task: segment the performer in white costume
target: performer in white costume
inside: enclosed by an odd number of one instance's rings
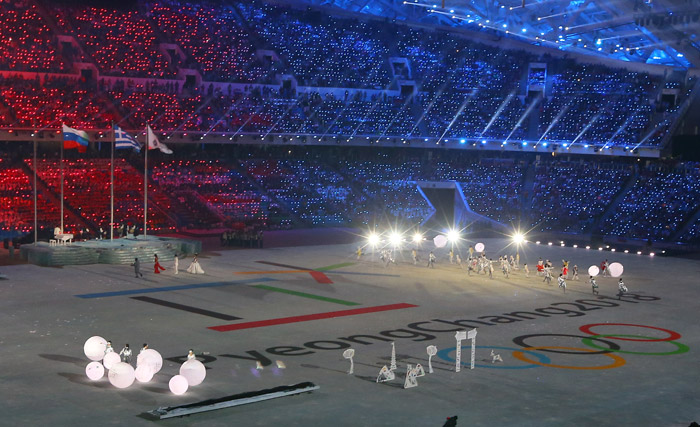
[[[196,253],[190,265],[187,269],[186,271],[189,273],[194,274],[205,274],[204,270],[203,270],[198,262],[197,255]]]

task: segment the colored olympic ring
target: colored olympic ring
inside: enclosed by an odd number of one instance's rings
[[[592,335],[598,336],[599,335],[591,331],[592,328],[598,326],[628,326],[645,328],[657,330],[665,332],[669,334],[669,337],[660,339],[643,339],[621,338],[611,335],[605,335],[611,339],[615,339],[627,341],[650,342],[673,341],[681,338],[681,335],[677,332],[662,328],[644,325],[620,323],[598,323],[594,324],[583,325],[579,329],[583,332]]]
[[[674,341],[663,341],[673,344],[678,348],[674,351],[670,352],[659,352],[655,353],[651,352],[639,352],[618,350],[614,350],[610,349],[609,351],[613,351],[619,353],[627,354],[644,355],[672,355],[685,353],[689,351],[689,347],[681,343]],[[606,338],[612,335],[596,335],[594,336],[585,338],[581,341],[587,346],[595,348],[601,348],[593,343],[592,341],[601,337]],[[637,335],[616,335],[618,336],[625,337],[641,338],[650,339],[654,337],[649,337]]]
[[[528,347],[523,350],[514,351],[513,356],[521,361],[548,367],[564,369],[581,370],[599,370],[616,368],[625,365],[626,361],[621,357],[617,355],[609,353],[601,353],[605,356],[613,359],[613,363],[608,365],[588,367],[574,366],[558,365],[533,361],[525,357],[524,352],[532,350],[532,351],[546,349],[560,349],[582,351],[586,351],[590,353],[598,353],[592,350],[583,348],[552,346],[541,346],[537,347]]]
[[[523,351],[536,357],[540,363],[534,363],[523,366],[502,366],[493,364],[487,365],[475,364],[475,367],[497,369],[526,369],[539,367],[540,365],[545,366],[552,361],[545,355],[530,351],[524,350]],[[444,360],[455,363],[455,359],[449,356],[449,354],[455,352],[456,347],[451,348],[447,348],[440,350],[437,354],[437,356]],[[502,350],[517,351],[517,348],[507,347],[485,346],[475,346],[479,349],[497,349]],[[460,363],[464,366],[470,367],[470,360],[463,361]],[[470,352],[471,346],[466,345],[461,348]]]
[[[590,353],[587,348],[585,353],[570,352],[566,351],[548,350],[541,350],[546,352],[566,354],[587,354],[585,355],[594,354],[602,354],[609,353],[613,351],[617,351],[622,348],[616,343],[598,338],[591,338],[608,345],[607,349],[600,347],[595,347],[603,350],[603,351],[592,353]],[[525,342],[526,339],[539,336],[558,336],[578,338],[588,338],[588,337],[579,335],[559,334],[532,334],[528,335],[522,335],[513,339],[513,342],[518,345],[525,348],[530,347]]]

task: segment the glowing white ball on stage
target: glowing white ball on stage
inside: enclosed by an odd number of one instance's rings
[[[588,270],[589,275],[594,277],[598,275],[600,272],[600,270],[598,266],[592,265],[594,266],[590,266]]]
[[[106,369],[111,370],[115,364],[120,363],[121,361],[121,357],[115,352],[110,352],[105,355],[103,360],[103,364]]]
[[[143,364],[150,366],[150,367],[154,374],[160,371],[162,367],[163,361],[162,356],[156,350],[152,349],[147,349],[139,353],[137,357],[137,367]]]
[[[181,376],[185,377],[187,381],[189,386],[194,386],[198,385],[202,383],[206,376],[206,369],[202,362],[195,359],[190,359],[183,363],[180,368],[179,372]]]
[[[152,368],[146,364],[140,364],[135,370],[135,377],[138,382],[145,383],[151,381],[154,375]]]
[[[434,245],[435,243],[436,248],[441,248],[445,246],[447,244],[448,240],[446,236],[442,235],[438,235],[433,239]]]
[[[189,386],[188,380],[184,376],[180,375],[173,376],[169,382],[169,388],[172,393],[177,395],[181,395],[185,393]]]
[[[93,361],[88,364],[85,369],[87,377],[91,380],[95,381],[101,379],[104,375],[105,368],[101,363],[97,361]]]
[[[118,388],[126,388],[132,385],[135,379],[135,371],[133,367],[129,364],[124,362],[120,362],[113,365],[108,374],[108,378],[111,384]]]
[[[623,265],[617,262],[614,262],[609,265],[609,271],[612,277],[620,277],[623,273],[624,269]]]
[[[482,243],[477,243],[474,248],[478,252],[483,252],[485,248],[485,245]]]
[[[86,341],[84,345],[84,353],[90,360],[95,361],[99,361],[103,359],[107,345],[107,341],[103,338],[99,336],[93,336]]]

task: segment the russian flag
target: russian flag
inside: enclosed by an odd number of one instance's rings
[[[84,131],[80,131],[67,126],[64,124],[62,127],[63,131],[64,147],[66,149],[72,149],[77,148],[81,152],[86,151],[89,141],[87,133]]]

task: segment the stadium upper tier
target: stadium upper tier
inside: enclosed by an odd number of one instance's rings
[[[254,1],[200,2],[194,3],[166,0],[122,7],[104,8],[28,0],[21,2],[3,2],[0,15],[0,59],[0,128],[58,127],[61,122],[83,129],[107,129],[113,120],[126,129],[143,129],[147,123],[160,132],[290,134],[377,138],[461,138],[529,144],[591,145],[601,149],[612,147],[660,147],[684,110],[684,103],[697,82],[686,75],[658,75],[585,63],[524,50],[506,50],[451,34],[362,17],[328,16],[326,11],[293,8]]]

